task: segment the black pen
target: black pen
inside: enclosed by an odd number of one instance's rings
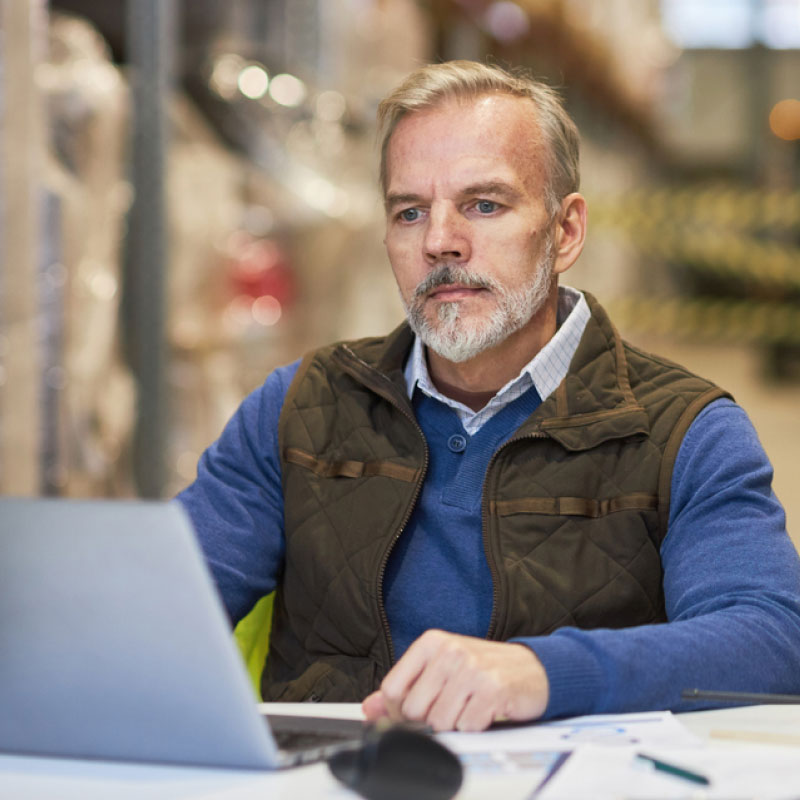
[[[682,700],[697,701],[709,701],[726,703],[726,702],[742,704],[800,704],[800,695],[777,694],[746,692],[733,692],[695,689],[683,690],[681,696]]]
[[[649,764],[657,770],[694,783],[702,785],[710,785],[710,779],[703,775],[690,770],[648,755],[641,753],[637,753],[636,758]]]

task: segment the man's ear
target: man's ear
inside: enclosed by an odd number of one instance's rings
[[[553,270],[556,275],[566,272],[577,260],[583,248],[586,234],[587,222],[587,208],[585,199],[580,193],[571,193],[562,200],[560,209],[553,222],[554,228],[553,234],[554,254],[555,258]]]

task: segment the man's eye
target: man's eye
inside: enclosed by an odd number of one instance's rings
[[[408,208],[401,211],[399,215],[402,220],[407,222],[411,222],[416,221],[419,217],[420,213],[418,209],[414,208]]]
[[[494,212],[498,208],[498,204],[492,201],[485,200],[481,200],[475,205],[478,211],[483,214],[488,214]]]

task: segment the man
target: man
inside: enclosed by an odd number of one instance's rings
[[[586,203],[578,191],[578,135],[554,94],[539,83],[472,62],[456,62],[420,68],[380,108],[387,250],[409,321],[387,337],[332,345],[274,373],[246,399],[217,442],[201,457],[197,480],[179,497],[190,512],[233,621],[239,620],[259,597],[278,588],[263,690],[265,700],[362,700],[366,716],[424,720],[437,729],[477,730],[499,719],[522,720],[582,713],[680,707],[680,690],[693,687],[758,691],[800,691],[800,571],[781,508],[770,489],[771,468],[745,415],[723,391],[680,367],[626,345],[594,298],[557,284],[581,253],[586,229]]]

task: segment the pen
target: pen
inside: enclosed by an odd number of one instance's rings
[[[708,777],[690,770],[653,757],[642,753],[637,753],[636,758],[649,764],[657,770],[694,783],[702,785],[710,785],[710,781]]]
[[[733,692],[695,689],[682,690],[681,698],[685,700],[725,702],[743,704],[800,704],[800,695],[777,694],[742,692]]]

